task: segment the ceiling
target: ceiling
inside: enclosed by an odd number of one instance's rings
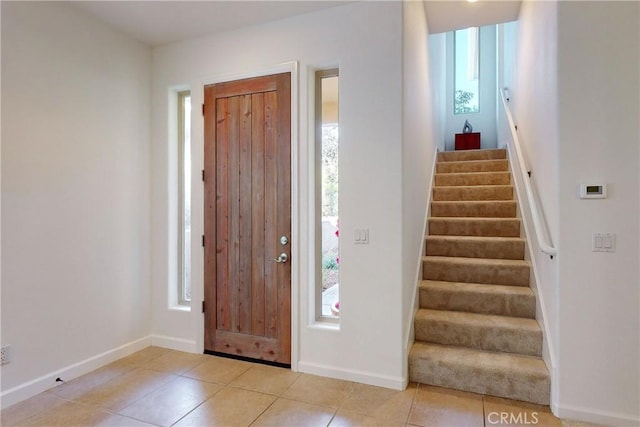
[[[333,7],[352,2],[345,0],[327,1],[323,0],[317,1],[237,1],[74,1],[68,2],[149,46],[157,46],[209,34],[238,29],[247,26],[286,18]]]
[[[241,0],[175,1],[98,1],[85,0],[68,2],[73,5],[140,41],[153,47],[209,34],[222,32],[317,11],[353,2],[353,0],[289,0],[281,1],[267,0],[247,1]],[[430,33],[439,33],[472,26],[480,26],[517,20],[521,1],[509,0],[502,1],[488,0],[471,3],[467,1],[448,0],[434,1],[424,0],[428,24]]]
[[[521,4],[521,0],[516,0],[497,1],[493,0],[485,1],[481,0],[474,2],[452,0],[448,1],[428,1],[424,0],[429,30],[430,34],[445,32],[468,27],[495,24],[517,20]]]

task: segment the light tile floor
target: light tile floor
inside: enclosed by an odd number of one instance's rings
[[[1,426],[132,426],[261,426],[294,427],[311,426],[457,427],[535,425],[547,427],[562,426],[563,422],[552,415],[547,407],[423,385],[411,384],[404,392],[311,375],[295,373],[285,369],[212,356],[191,354],[154,347],[148,348],[3,410],[1,414]]]

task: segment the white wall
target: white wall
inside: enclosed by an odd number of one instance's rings
[[[480,80],[479,93],[480,109],[479,113],[461,114],[454,114],[454,32],[446,32],[446,104],[444,133],[446,150],[454,150],[455,133],[461,133],[466,119],[473,126],[473,132],[481,132],[481,148],[495,148],[497,141],[496,118],[496,25],[480,26],[479,72]]]
[[[299,370],[400,388],[405,380],[402,368],[404,364],[402,293],[402,90],[402,2],[359,2],[285,20],[156,48],[153,55],[152,141],[153,335],[180,348],[202,351],[202,315],[198,309],[203,292],[201,249],[194,241],[192,311],[170,310],[168,291],[170,275],[168,252],[171,202],[167,188],[170,158],[168,125],[168,89],[180,85],[191,87],[193,104],[201,104],[204,83],[223,75],[231,76],[257,72],[285,62],[298,61],[299,95],[293,109],[299,113],[298,139],[294,141],[295,198],[294,217],[299,221],[294,233],[292,260],[294,264],[293,285],[299,311],[293,321],[298,330],[293,340],[299,342],[299,350],[292,360]],[[340,66],[340,169],[341,281],[340,296],[341,316],[339,329],[314,324],[313,302],[314,294],[314,260],[313,189],[313,81],[309,78],[314,68]],[[194,108],[192,139],[194,158],[194,236],[202,234],[202,183],[195,176],[202,167],[203,137],[201,117]],[[369,227],[370,245],[356,245],[350,240],[354,227]]]
[[[499,90],[505,87],[515,90],[516,78],[516,65],[518,41],[518,21],[513,21],[497,25],[497,89]],[[500,102],[500,98],[498,95],[498,102]]]
[[[58,3],[40,3],[2,2],[2,261],[2,345],[11,345],[12,362],[2,367],[3,407],[55,385],[51,372],[61,372],[63,378],[81,373],[82,365],[65,372],[72,365],[97,356],[93,366],[132,349],[150,333],[149,232],[149,114],[150,50],[66,5]]]
[[[446,51],[446,33],[430,34],[428,40],[428,52],[429,70],[431,90],[431,104],[434,110],[435,118],[435,124],[434,128],[437,133],[436,138],[436,143],[439,151],[445,151],[445,131],[444,126],[446,119],[447,92],[446,87],[447,70]]]
[[[639,192],[639,67],[638,2],[541,2],[527,1],[522,4],[518,26],[516,80],[511,96],[518,133],[526,153],[553,243],[560,250],[555,260],[538,252],[534,239],[532,249],[544,315],[551,343],[546,359],[553,371],[552,409],[558,416],[609,425],[637,425],[639,420],[638,282]],[[595,232],[613,232],[618,234],[618,247],[615,253],[591,253],[591,235]],[[578,184],[588,182],[607,183],[611,192],[606,200],[581,200],[577,198]]]
[[[598,422],[620,425],[636,425],[640,422],[639,365],[639,223],[639,172],[640,62],[640,4],[636,2],[559,2],[558,11],[559,161],[560,230],[559,319],[559,347],[560,415],[591,419]],[[591,237],[594,232],[617,232],[617,249],[615,253],[591,253]],[[581,200],[576,197],[578,184],[594,182],[608,184],[609,195],[606,200]]]
[[[433,165],[440,127],[437,121],[437,111],[434,107],[434,97],[431,85],[430,63],[427,22],[423,2],[405,1],[403,6],[403,117],[402,194],[402,253],[403,269],[402,273],[404,326],[404,343],[408,346],[413,342],[412,331],[413,319],[417,303],[416,292],[422,258],[422,249],[426,232],[426,214],[430,194]],[[404,359],[405,366],[408,361],[408,353]]]
[[[537,193],[543,219],[548,223],[550,243],[559,248],[558,213],[559,207],[558,184],[558,151],[559,147],[558,126],[557,51],[557,2],[522,2],[516,30],[510,24],[505,33],[503,75],[505,80],[514,79],[509,88],[510,102],[515,122],[518,127],[518,135],[528,167],[532,172],[531,183]],[[544,329],[544,347],[543,356],[552,376],[552,405],[557,404],[557,397],[558,299],[558,257],[552,259],[540,251],[526,199],[521,198],[520,203],[528,232],[527,236],[535,278],[537,301],[537,317]],[[507,36],[512,36],[517,29],[517,45],[515,49],[509,47],[511,42],[506,40]],[[515,79],[510,71],[515,60]]]

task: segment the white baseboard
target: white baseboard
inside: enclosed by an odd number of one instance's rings
[[[566,405],[559,405],[551,410],[556,416],[565,420],[572,420],[591,423],[604,426],[627,427],[637,427],[640,423],[640,418],[636,415],[614,413],[585,408]]]
[[[12,388],[4,391],[0,394],[1,406],[2,409],[34,396],[56,386],[56,378],[60,377],[67,381],[71,380],[133,353],[151,345],[152,341],[151,336],[147,336],[128,343],[55,371],[41,376]]]
[[[195,340],[188,340],[180,338],[161,335],[151,335],[151,345],[170,349],[180,351],[192,353],[199,353],[197,350],[197,345]]]
[[[384,376],[369,372],[342,369],[314,363],[298,361],[298,371],[300,372],[338,379],[357,382],[365,384],[399,390],[404,390],[407,386],[408,382],[408,378]]]

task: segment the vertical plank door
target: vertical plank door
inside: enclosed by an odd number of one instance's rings
[[[204,216],[205,234],[205,351],[263,360],[288,365],[291,361],[291,242],[291,141],[290,72],[205,86],[205,198]]]

